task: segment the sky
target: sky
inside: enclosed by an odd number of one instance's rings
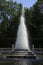
[[[18,3],[24,4],[22,5],[25,7],[31,8],[29,7],[33,6],[33,3],[34,5],[37,0],[13,0],[15,2],[16,1]]]

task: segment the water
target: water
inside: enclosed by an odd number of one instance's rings
[[[27,31],[25,23],[24,10],[24,6],[22,9],[22,13],[20,18],[20,22],[17,34],[17,39],[15,45],[15,49],[26,49],[30,51],[28,38]]]
[[[43,61],[35,61],[23,60],[3,60],[5,61],[0,61],[0,65],[43,65]]]

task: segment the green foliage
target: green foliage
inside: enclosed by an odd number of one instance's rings
[[[4,44],[6,47],[11,46],[12,43],[15,42],[16,36],[16,34],[18,26],[19,22],[18,24],[21,12],[22,5],[15,2],[14,3],[10,1],[2,0],[0,6],[1,6],[0,9],[1,9],[0,18],[2,16],[3,17],[3,21],[1,22],[0,23],[0,40],[1,44],[0,45],[3,45]],[[9,18],[10,15],[10,20]],[[3,41],[2,42],[2,40],[3,40]],[[3,47],[4,47],[5,46],[3,46]]]
[[[5,46],[8,47],[8,46],[10,47],[12,43],[12,44],[15,43],[16,40],[17,30],[18,30],[19,21],[20,21],[21,9],[22,9],[22,5],[15,2],[7,1],[6,0],[2,0],[1,4],[0,4],[0,10],[2,11],[0,12],[0,17],[3,17],[3,21],[2,22],[0,22],[0,41],[1,43],[0,43],[0,46],[5,45],[3,47]],[[32,44],[35,44],[35,48],[36,46],[39,47],[39,45],[42,47],[42,43],[43,43],[43,13],[40,12],[40,9],[38,5],[40,4],[37,2],[33,5],[33,7],[31,7],[29,10],[28,8],[25,8],[25,22],[27,27],[28,33],[29,34],[29,31],[30,31],[30,36],[32,36],[30,37],[31,39]],[[29,36],[29,35],[28,35]],[[3,41],[2,41],[3,40]]]
[[[37,46],[39,47],[40,45],[42,48],[43,40],[42,42],[43,36],[42,32],[43,34],[43,14],[42,12],[41,14],[38,4],[39,6],[38,1],[33,7],[31,20],[32,26],[31,27],[32,31],[31,32],[33,33],[31,33],[34,39],[33,43]],[[41,31],[41,29],[42,29],[42,30]]]
[[[30,30],[31,42],[31,43],[35,45],[35,47],[43,47],[42,44],[43,46],[43,40],[42,42],[43,38],[43,13],[40,12],[39,3],[37,2],[33,5],[32,9],[31,7],[29,11],[29,9],[24,10],[27,11],[25,13],[26,23],[28,31],[28,34]]]
[[[43,2],[43,0],[38,0],[38,2]]]

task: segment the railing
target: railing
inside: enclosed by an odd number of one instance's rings
[[[43,48],[34,48],[32,51],[36,53],[40,53],[43,54]]]
[[[10,53],[12,49],[13,48],[0,48],[0,53]]]
[[[4,53],[5,52],[10,53],[12,50],[12,48],[0,48],[0,53]],[[43,48],[36,48],[32,49],[33,52],[38,53],[43,53]]]
[[[0,48],[0,50],[11,50],[13,48]]]

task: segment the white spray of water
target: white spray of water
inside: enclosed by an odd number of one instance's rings
[[[17,34],[17,39],[15,45],[15,49],[20,49],[29,50],[30,51],[28,39],[27,31],[25,23],[24,12],[24,6],[22,9],[22,13],[20,19],[20,23]]]

